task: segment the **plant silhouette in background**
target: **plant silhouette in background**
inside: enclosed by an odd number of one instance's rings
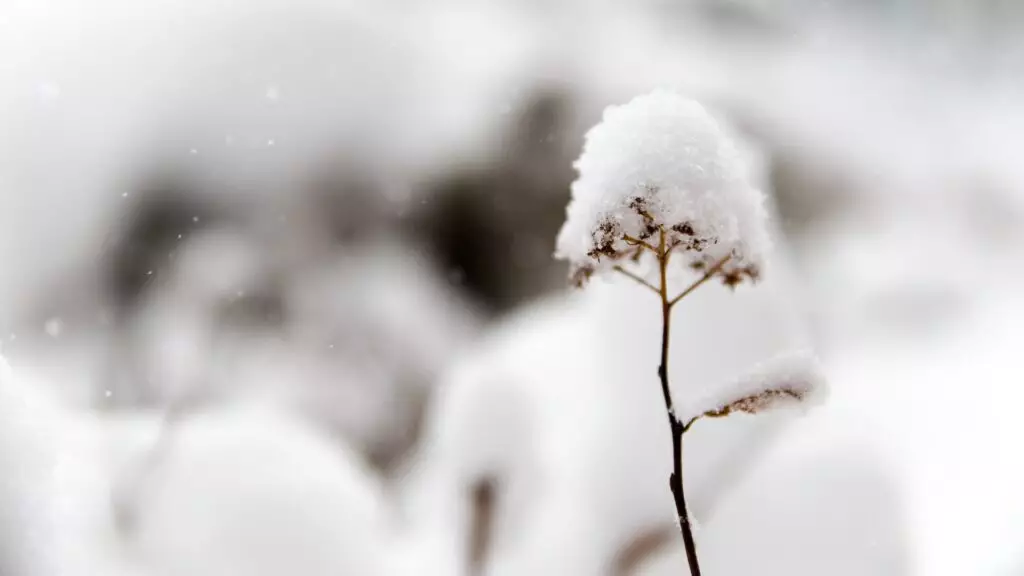
[[[606,110],[602,120],[587,133],[582,154],[575,164],[579,177],[573,182],[566,220],[558,236],[556,256],[570,262],[572,282],[581,288],[593,275],[610,272],[621,273],[656,295],[661,305],[662,331],[658,375],[672,436],[673,465],[669,483],[692,576],[701,575],[684,487],[682,459],[683,437],[699,419],[724,417],[739,412],[754,414],[776,406],[810,399],[823,386],[812,357],[802,353],[775,358],[740,379],[717,386],[700,399],[672,395],[668,369],[671,317],[674,306],[709,280],[717,279],[731,288],[760,278],[770,246],[763,193],[750,184],[741,155],[722,127],[699,103],[667,91],[657,91]]]

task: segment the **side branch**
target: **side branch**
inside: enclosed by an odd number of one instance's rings
[[[641,277],[627,270],[621,266],[617,265],[612,268],[617,272],[618,272],[640,284],[657,294],[660,294],[659,289],[645,280]]]
[[[684,433],[688,432],[691,427],[699,420],[700,416],[692,418],[684,424],[682,424],[682,432]]]
[[[706,271],[704,275],[693,283],[679,294],[668,302],[668,306],[671,307],[694,291],[709,280],[722,269],[725,264],[731,259],[732,254],[726,256],[717,262],[710,268]]]
[[[624,235],[623,238],[626,243],[635,246],[639,246],[645,248],[649,250],[656,255],[660,257],[661,253],[658,249],[649,243],[643,240],[635,238],[629,235]]]

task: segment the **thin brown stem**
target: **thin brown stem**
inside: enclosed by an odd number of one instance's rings
[[[721,270],[724,265],[731,259],[731,255],[727,255],[716,263],[704,273],[704,275],[693,283],[679,294],[668,302],[669,307],[673,306],[679,301],[683,299],[713,277],[717,273]]]
[[[700,576],[701,572],[696,552],[696,548],[686,503],[682,472],[682,436],[686,429],[675,413],[668,378],[668,364],[671,311],[673,301],[669,300],[667,294],[667,268],[669,251],[666,249],[664,229],[659,231],[659,245],[658,254],[660,285],[658,292],[661,300],[662,316],[661,358],[658,373],[667,413],[672,435],[673,453],[673,470],[670,476],[669,483],[674,500],[691,576]]]
[[[468,575],[473,576],[478,576],[485,573],[488,557],[493,545],[495,511],[498,498],[498,482],[493,478],[486,477],[478,480],[471,490],[472,513],[471,511]]]
[[[621,266],[616,265],[613,269],[649,289],[655,293],[660,294],[659,289],[645,280],[641,277],[627,270]]]

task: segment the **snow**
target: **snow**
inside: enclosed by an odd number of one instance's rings
[[[412,523],[452,531],[447,545],[459,555],[469,539],[467,487],[484,478],[495,478],[500,486],[488,574],[604,574],[616,551],[638,532],[672,522],[672,503],[666,482],[671,468],[671,442],[656,374],[660,315],[657,301],[637,302],[633,283],[614,275],[580,293],[551,298],[521,310],[493,330],[444,377],[428,412],[421,452],[402,489]],[[805,328],[793,303],[785,260],[781,258],[760,285],[731,292],[717,287],[696,292],[677,312],[670,361],[681,376],[672,380],[674,396],[702,395],[707,387],[735,377],[736,366],[749,366],[777,354],[807,347]],[[696,427],[687,436],[687,485],[695,517],[702,522],[713,520],[717,508],[792,417],[786,410],[760,417],[737,419],[727,425]]]
[[[53,496],[57,483],[55,473],[58,462],[59,429],[58,414],[40,395],[15,379],[6,361],[0,356],[0,466],[4,471],[0,479],[0,572],[30,576],[45,576],[56,575],[58,566],[54,563],[52,551],[55,538],[56,521]]]
[[[0,461],[5,471],[0,483],[0,571],[21,576],[159,575],[163,576],[245,574],[260,576],[355,574],[386,576],[429,574],[451,563],[437,554],[433,536],[401,530],[381,479],[355,451],[293,414],[267,403],[242,403],[229,408],[187,414],[172,427],[163,427],[161,414],[138,412],[120,416],[65,410],[50,398],[27,392],[45,384],[12,379],[5,363],[0,365]],[[118,512],[131,511],[131,524],[118,524]],[[426,563],[413,570],[412,561]]]
[[[769,246],[763,193],[752,186],[741,153],[712,116],[698,102],[668,91],[661,90],[637,97],[625,105],[607,107],[601,121],[586,134],[583,152],[575,164],[579,176],[572,185],[572,199],[568,207],[566,222],[558,237],[556,256],[569,260],[574,270],[598,270],[635,251],[624,237],[648,240],[657,228],[665,229],[667,245],[682,244],[685,263],[709,265],[731,255],[724,272],[748,270],[757,275]]]
[[[136,573],[110,534],[105,478],[149,447],[157,417],[123,426],[65,414],[43,391],[103,377],[53,347],[25,362],[27,342],[41,335],[51,347],[77,346],[86,330],[75,315],[37,302],[56,283],[83,294],[125,183],[162,156],[147,143],[168,125],[182,129],[167,145],[199,168],[292,195],[291,179],[267,185],[262,179],[279,171],[304,171],[301,155],[349,140],[401,181],[410,167],[432,173],[502,152],[493,133],[498,109],[514,110],[534,64],[594,110],[675,78],[699,100],[727,106],[734,117],[824,176],[811,192],[827,199],[853,195],[857,205],[848,222],[828,221],[805,236],[804,259],[828,352],[822,354],[831,389],[830,404],[790,424],[788,411],[699,425],[687,434],[687,484],[699,522],[698,545],[709,574],[878,575],[1016,574],[1024,564],[1018,536],[1024,532],[1020,439],[1021,238],[1020,87],[988,78],[991,62],[973,63],[962,73],[909,60],[901,47],[836,25],[809,43],[806,28],[789,21],[754,42],[711,31],[691,17],[652,22],[632,6],[546,7],[533,13],[503,4],[474,7],[409,1],[353,26],[320,25],[345,18],[346,9],[261,0],[252,11],[229,2],[161,2],[139,6],[108,0],[92,6],[17,4],[0,21],[0,44],[10,59],[1,82],[9,137],[0,148],[0,179],[6,191],[0,236],[0,322],[18,378],[0,368],[0,574],[35,576]],[[399,321],[417,307],[448,314],[433,298],[402,297],[419,273],[395,277],[377,270],[363,287],[388,314],[357,321],[400,336],[382,357],[319,358],[279,341],[247,349],[233,341],[241,363],[219,376],[239,389],[281,384],[350,438],[339,449],[284,415],[205,414],[188,425],[166,465],[171,484],[155,483],[148,550],[204,572],[250,561],[237,551],[220,550],[205,559],[184,540],[193,526],[241,530],[234,538],[218,533],[221,545],[252,546],[269,571],[308,568],[284,562],[294,552],[333,564],[323,532],[366,532],[350,543],[387,555],[401,574],[457,574],[466,540],[464,486],[488,475],[502,476],[490,573],[593,574],[625,539],[672,516],[665,483],[668,438],[655,376],[658,311],[621,278],[522,310],[452,369],[432,407],[422,466],[409,480],[411,527],[379,548],[374,507],[382,489],[352,451],[379,442],[395,412],[390,389],[406,370],[434,374],[451,360],[438,317]],[[702,289],[676,310],[671,382],[676,400],[711,398],[747,366],[806,343],[778,295],[800,299],[774,260],[758,290]],[[165,292],[138,331],[162,393],[198,378],[213,353],[210,312],[237,288],[200,284],[242,261],[229,256],[226,267],[187,277],[185,284],[212,297],[193,308]],[[318,306],[320,296],[294,295],[300,314],[289,337],[333,351],[331,327],[362,315]],[[325,278],[295,278],[329,294],[368,262],[321,262]],[[311,470],[312,482],[259,460],[262,428],[285,437],[265,453],[286,466]],[[643,574],[682,574],[686,563],[676,548],[648,563]],[[52,386],[36,386],[25,363],[38,372],[60,372]],[[288,522],[300,515],[301,531],[273,530],[262,517]],[[107,434],[132,447],[94,445]],[[255,473],[232,490],[243,466]],[[375,304],[372,298],[345,292],[342,298]],[[529,49],[544,32],[551,46]],[[593,240],[581,223],[578,244]],[[578,42],[563,42],[568,23]],[[991,214],[976,215],[991,196]],[[162,268],[153,278],[174,282]]]
[[[259,576],[350,574],[382,574],[389,534],[389,519],[380,481],[352,451],[329,440],[306,423],[279,410],[265,406],[244,406],[187,417],[169,432],[172,436],[140,494],[138,522],[127,548],[138,561],[171,574],[209,575],[244,574]],[[131,429],[121,426],[116,432],[122,436],[131,435]]]
[[[823,399],[826,389],[826,383],[817,359],[808,351],[796,351],[782,354],[759,364],[743,376],[718,387],[696,400],[688,401],[685,396],[677,402],[675,408],[677,417],[684,423],[706,416],[724,416],[738,412],[753,414],[789,404],[809,405]]]
[[[975,285],[976,307],[944,320],[941,325],[929,324],[928,337],[894,330],[852,332],[822,363],[830,385],[829,401],[790,426],[745,474],[698,533],[698,547],[709,572],[726,574],[783,573],[799,576],[876,574],[893,575],[1017,574],[1021,565],[1019,535],[1024,523],[1024,505],[1015,495],[1024,479],[1024,461],[1015,443],[1024,431],[1017,413],[1023,399],[1017,359],[1024,307],[1009,287]],[[678,574],[686,568],[681,546],[673,542],[670,549],[657,554],[637,573],[646,576]],[[856,279],[875,267],[849,264],[847,273]]]
[[[72,413],[63,409],[54,398],[44,392],[44,384],[17,371],[13,373],[0,357],[0,466],[4,471],[0,483],[0,573],[24,576],[87,576],[91,574],[121,574],[121,568],[107,556],[110,532],[105,519],[107,510],[106,469],[97,465],[92,435]]]
[[[789,574],[794,576],[853,575],[906,576],[914,565],[909,550],[909,519],[893,462],[885,457],[875,437],[865,438],[857,429],[864,426],[856,410],[830,403],[792,425],[746,473],[710,521],[701,524],[695,536],[703,570],[709,573],[733,575],[750,574]],[[665,576],[685,574],[686,562],[682,544],[677,536],[634,571],[637,576]]]
[[[335,574],[398,576],[417,574],[452,574],[452,561],[439,554],[435,536],[401,528],[379,477],[357,452],[295,414],[265,402],[241,403],[229,408],[188,413],[172,427],[162,427],[160,413],[135,412],[120,416],[62,409],[54,399],[38,392],[51,384],[12,377],[11,369],[0,359],[0,464],[6,470],[0,481],[0,572],[22,576],[158,575],[163,576],[245,574],[269,576]],[[132,505],[133,523],[119,526],[117,513]]]

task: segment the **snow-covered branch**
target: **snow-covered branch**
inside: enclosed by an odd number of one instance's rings
[[[721,418],[738,412],[755,414],[781,407],[795,405],[808,406],[823,399],[828,390],[818,360],[806,350],[778,356],[757,366],[745,375],[720,387],[699,400],[679,408],[676,414],[686,423],[686,429],[701,418]]]

